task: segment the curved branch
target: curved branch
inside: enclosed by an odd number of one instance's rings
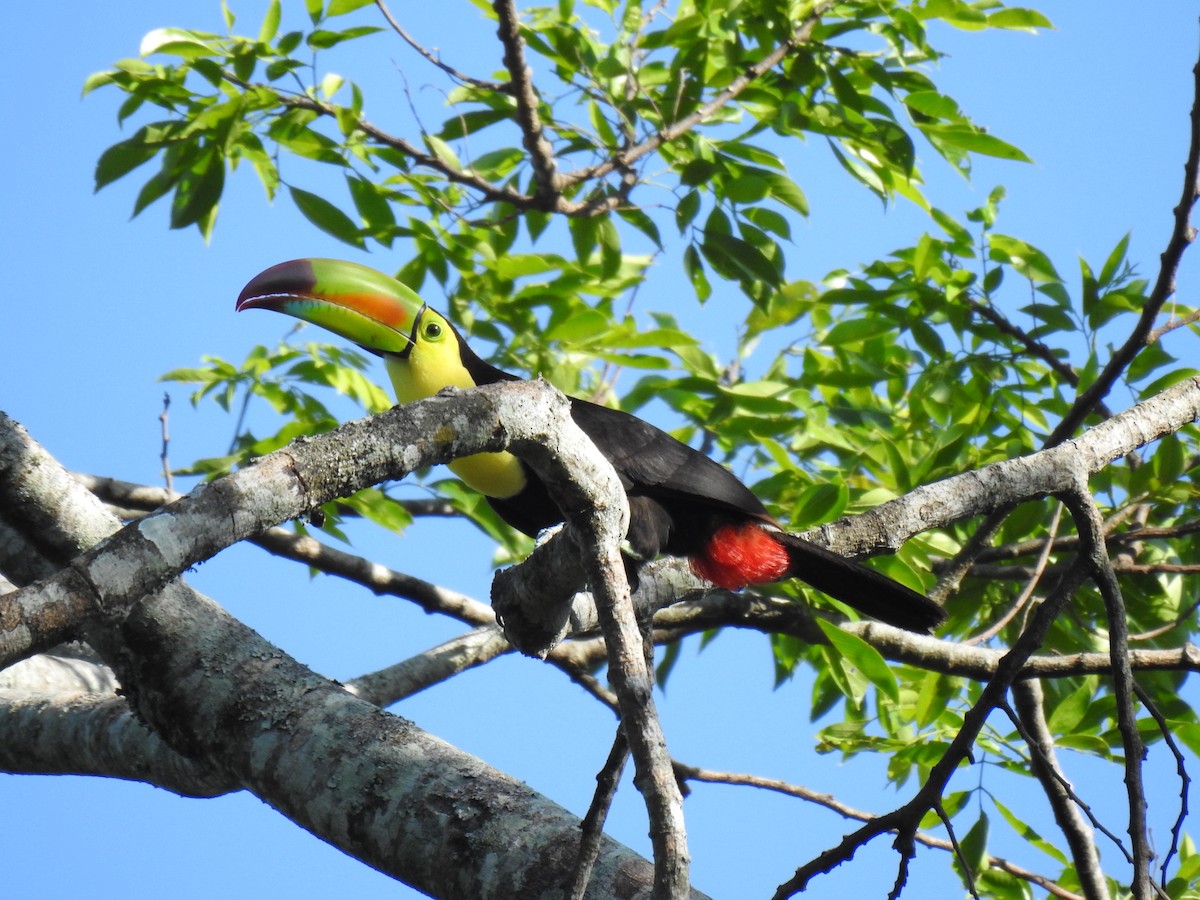
[[[681,780],[752,787],[775,792],[800,799],[820,806],[848,819],[869,822],[875,818],[875,814],[859,810],[837,800],[832,796],[781,780],[739,773],[722,772],[676,763],[676,771]],[[989,855],[987,859],[990,866],[1003,871],[1039,887],[1061,900],[1089,900],[1062,887],[1049,878],[1031,871],[1003,858]],[[954,848],[951,842],[920,831],[913,836],[916,842],[928,847],[953,852]]]
[[[1185,165],[1181,198],[1173,211],[1174,220],[1171,234],[1162,256],[1158,276],[1137,323],[1123,345],[1115,350],[1095,381],[1077,398],[1071,409],[1047,439],[1047,446],[1053,446],[1065,440],[1078,429],[1086,417],[1108,393],[1117,380],[1143,348],[1154,339],[1153,327],[1158,314],[1176,290],[1176,276],[1184,253],[1195,239],[1196,231],[1190,221],[1192,209],[1200,197],[1200,62],[1193,69],[1193,104],[1190,115],[1190,143]]]
[[[500,93],[512,93],[512,86],[507,83],[493,82],[472,77],[465,74],[443,62],[440,58],[415,41],[397,20],[392,15],[384,0],[375,0],[376,5],[393,30],[413,49],[428,61],[454,79],[460,82],[482,90]]]

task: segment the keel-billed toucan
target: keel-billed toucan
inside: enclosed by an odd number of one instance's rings
[[[577,399],[571,399],[572,418],[612,463],[626,490],[631,511],[627,539],[634,560],[649,560],[660,554],[687,557],[695,574],[730,590],[795,577],[870,616],[913,631],[928,632],[943,619],[943,610],[928,598],[864,566],[784,532],[750,490],[721,465],[633,415]],[[465,388],[517,378],[480,360],[446,318],[426,305],[415,292],[389,276],[353,262],[304,258],[275,265],[252,279],[238,298],[237,309],[267,308],[315,323],[382,357],[400,403],[431,397],[445,387]],[[530,536],[563,520],[561,514],[532,470],[510,453],[477,454],[450,463],[451,470],[484,495],[506,523]]]

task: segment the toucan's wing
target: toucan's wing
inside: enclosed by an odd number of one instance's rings
[[[688,501],[741,513],[768,522],[773,521],[759,499],[737,478],[722,465],[641,419],[628,413],[572,398],[571,409],[573,419],[611,462],[621,478],[628,493]]]

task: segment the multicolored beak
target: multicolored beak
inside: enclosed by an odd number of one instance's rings
[[[254,277],[240,293],[236,306],[237,311],[254,308],[274,310],[316,324],[345,338],[374,353],[406,356],[413,344],[415,327],[425,304],[416,293],[395,279],[366,266],[351,262],[331,259],[298,259],[275,265]]]

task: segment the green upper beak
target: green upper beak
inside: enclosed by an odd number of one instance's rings
[[[406,355],[413,344],[415,327],[425,304],[417,294],[397,280],[364,265],[332,259],[298,259],[278,264],[255,276],[242,291],[237,300],[236,309],[262,308],[284,313],[323,327],[374,353]]]

